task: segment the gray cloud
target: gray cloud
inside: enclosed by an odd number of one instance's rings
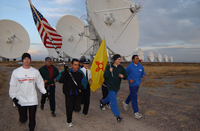
[[[176,44],[181,45],[187,45],[194,44],[199,45],[200,43],[200,38],[199,40],[200,32],[200,24],[199,26],[200,20],[200,1],[192,1],[194,2],[183,1],[183,2],[171,0],[167,1],[154,0],[150,0],[147,2],[136,0],[135,4],[136,3],[140,3],[144,6],[138,14],[137,13],[140,29],[140,37],[139,46],[148,46],[150,47],[155,45],[159,45],[163,46]]]

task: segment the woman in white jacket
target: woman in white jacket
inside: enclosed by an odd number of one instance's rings
[[[29,127],[30,131],[33,131],[35,127],[36,122],[35,120],[35,116],[37,108],[38,103],[37,94],[35,87],[35,83],[36,84],[42,94],[46,94],[44,95],[48,96],[44,87],[44,83],[42,78],[38,70],[30,66],[31,61],[31,57],[30,54],[26,53],[25,52],[22,56],[23,66],[20,67],[14,70],[12,73],[10,81],[9,95],[12,99],[15,104],[18,108],[19,116],[19,120],[21,123],[25,123],[27,120],[27,109],[29,109]]]

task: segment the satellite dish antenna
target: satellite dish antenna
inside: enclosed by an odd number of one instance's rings
[[[170,55],[169,62],[173,62],[173,57],[171,56]]]
[[[72,15],[66,15],[62,17],[61,17],[57,23],[56,28],[57,32],[62,36],[62,40],[64,44],[62,45],[61,49],[69,56],[73,58],[80,58],[82,54],[84,54],[87,49],[87,39],[88,38],[84,37],[84,29],[85,23],[84,25],[83,21],[76,17]]]
[[[138,44],[139,36],[139,28],[137,16],[136,14],[139,10],[141,6],[137,4],[132,3],[130,0],[126,1],[122,0],[87,0],[86,3],[87,13],[87,17],[88,15],[87,21],[90,27],[90,31],[92,30],[96,37],[99,41],[105,37],[106,41],[106,44],[112,52],[117,53],[123,56],[128,56],[132,55],[136,48]],[[132,4],[129,3],[131,2]]]
[[[153,62],[154,60],[154,55],[152,51],[149,51],[149,56],[148,54],[147,59],[149,62]]]
[[[24,27],[22,26],[18,23],[14,21],[10,20],[0,20],[0,30],[1,28],[0,35],[0,56],[6,58],[11,59],[15,59],[19,57],[25,52],[27,52],[30,46],[30,39],[28,34]]]
[[[145,61],[144,60],[144,54],[142,49],[140,47],[137,51],[137,54],[139,58],[139,62]]]
[[[165,56],[163,60],[164,62],[168,62],[168,57],[165,53]]]
[[[126,61],[132,61],[132,59],[133,53],[132,55],[126,56],[124,57]]]
[[[160,53],[158,53],[156,58],[157,62],[161,62],[162,61],[162,57]]]

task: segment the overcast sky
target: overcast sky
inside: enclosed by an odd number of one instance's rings
[[[138,48],[141,48],[144,52],[145,57],[145,61],[147,61],[146,57],[148,56],[149,51],[153,51],[155,58],[159,52],[164,57],[165,54],[172,56],[175,62],[200,62],[200,0],[134,0],[133,2],[141,4],[142,6],[141,10],[137,14],[139,25],[139,31],[140,35],[139,39]],[[31,11],[28,0],[2,0],[0,6],[0,20],[7,19],[15,21],[22,25],[27,31],[30,37],[31,44],[28,52],[31,53],[33,60],[43,60],[48,54],[48,52],[42,43],[33,20]],[[32,4],[38,9],[48,21],[51,26],[55,28],[57,22],[63,15],[70,14],[76,16],[79,18],[84,15],[86,15],[85,0],[32,0]]]

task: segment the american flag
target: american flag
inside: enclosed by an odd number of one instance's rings
[[[46,30],[45,32],[46,29],[54,43],[57,48],[61,48],[62,44],[62,37],[57,33],[55,29],[52,28],[48,22],[38,10],[33,6],[31,6],[31,8],[33,16],[34,21],[36,26],[41,38],[43,43],[46,48],[54,48],[46,32]],[[44,28],[43,29],[42,23],[41,25],[40,21],[41,19],[41,22],[42,22],[45,28],[45,29]],[[38,16],[39,16],[40,20],[39,19],[38,18],[36,14],[37,12]],[[34,8],[35,10],[34,12]],[[35,11],[36,11],[36,13],[35,13]]]

